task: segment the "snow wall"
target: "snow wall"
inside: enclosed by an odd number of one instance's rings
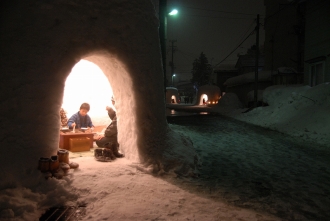
[[[1,87],[0,111],[1,115],[0,144],[1,177],[0,188],[19,185],[20,177],[36,169],[40,157],[49,157],[57,153],[59,138],[59,110],[62,104],[65,80],[76,63],[83,59],[90,61],[99,66],[110,81],[116,101],[118,121],[118,137],[121,149],[131,161],[142,163],[146,166],[156,165],[155,170],[175,171],[187,174],[194,165],[195,154],[190,141],[171,131],[167,124],[165,116],[165,105],[160,46],[158,32],[159,22],[152,2],[148,0],[108,0],[90,1],[86,0],[72,1],[30,1],[18,0],[4,3],[1,10],[2,18],[0,42],[1,42]]]

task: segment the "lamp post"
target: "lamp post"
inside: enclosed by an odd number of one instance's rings
[[[178,12],[179,11],[175,9],[168,13],[167,6],[167,0],[159,0],[159,18],[160,24],[159,31],[161,50],[163,67],[164,81],[164,90],[165,90],[167,82],[166,71],[166,47],[167,29],[167,15],[168,15],[172,16],[177,14]]]
[[[162,59],[163,70],[164,80],[164,90],[166,90],[167,79],[166,78],[166,46],[167,28],[167,14],[166,16],[167,8],[167,0],[159,0],[159,19],[160,23],[159,32],[161,49]]]
[[[177,74],[173,74],[172,77],[172,86],[174,86],[173,79],[176,75]]]
[[[172,86],[174,86],[173,79],[174,75],[175,77],[174,69],[175,65],[174,67],[174,51],[175,49],[174,44],[176,41],[177,40],[173,40],[171,41],[172,55],[170,64],[171,68],[172,82]],[[167,15],[174,16],[178,13],[178,10],[174,9]]]

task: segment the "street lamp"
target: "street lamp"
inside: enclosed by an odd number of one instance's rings
[[[170,16],[178,14],[178,10],[177,9],[173,9],[170,13],[169,11],[169,15],[172,15]]]
[[[176,74],[173,74],[172,77],[172,86],[174,86],[173,79],[174,76],[175,78]]]
[[[159,17],[160,23],[159,30],[160,40],[162,59],[163,66],[164,82],[164,89],[166,88],[166,84],[167,80],[166,75],[166,48],[167,28],[167,17],[168,15],[172,16],[178,14],[178,10],[175,9],[170,12],[167,9],[167,0],[159,0]]]

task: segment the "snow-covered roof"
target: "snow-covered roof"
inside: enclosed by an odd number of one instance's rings
[[[250,72],[245,74],[244,74],[227,79],[224,83],[224,85],[229,86],[241,85],[243,84],[250,83],[255,81],[255,72]],[[259,71],[258,74],[258,81],[270,81],[271,79],[271,71]]]
[[[166,90],[179,90],[177,88],[173,87],[166,87]]]

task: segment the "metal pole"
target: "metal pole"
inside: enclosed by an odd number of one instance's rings
[[[171,70],[172,82],[172,86],[173,84],[173,78],[175,66],[174,63],[174,55],[175,49],[174,44],[176,41],[177,40],[172,40],[171,43],[172,43],[171,48],[171,57],[172,55],[171,60],[172,58],[171,65]]]
[[[167,0],[159,0],[159,19],[160,23],[159,32],[161,49],[162,59],[163,70],[164,80],[164,90],[166,90],[167,81],[166,72],[166,47],[167,29]]]
[[[259,64],[258,66],[259,52],[259,13],[257,16],[257,24],[255,29],[256,31],[256,44],[255,61],[255,80],[254,97],[254,107],[257,107],[258,99],[258,72]]]
[[[171,43],[172,44],[171,47],[171,61],[172,59],[171,66],[171,74],[173,77],[174,71],[174,59],[173,61],[174,53],[174,40],[172,40]]]

